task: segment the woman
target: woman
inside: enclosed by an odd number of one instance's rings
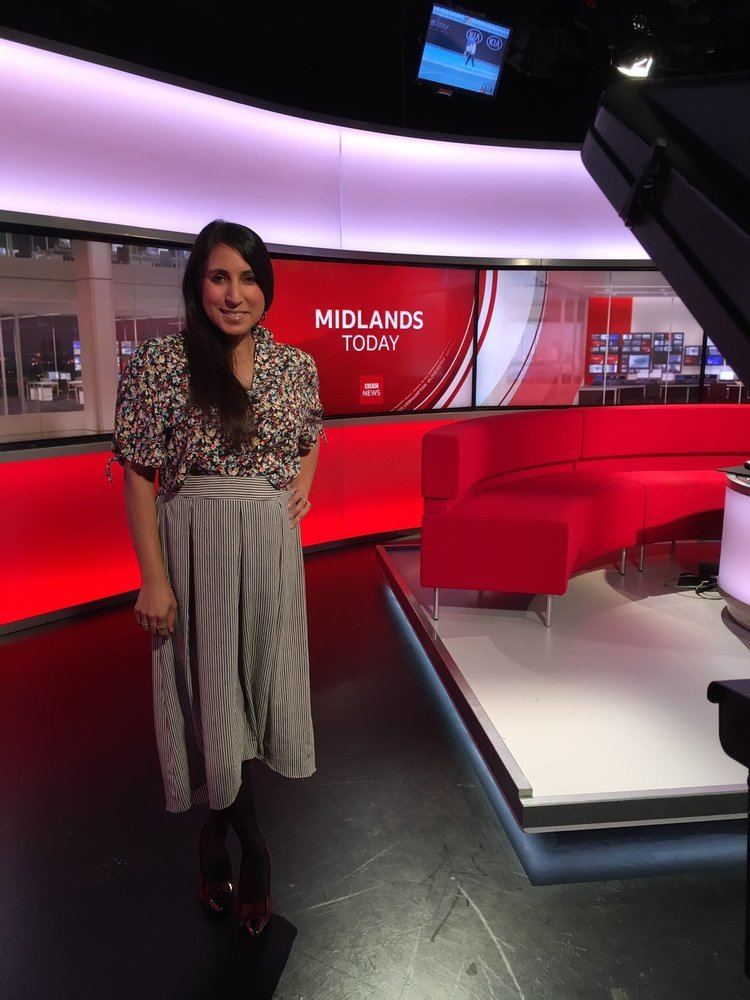
[[[287,777],[309,777],[315,770],[310,700],[304,572],[298,525],[312,507],[309,498],[323,429],[317,370],[310,354],[275,341],[270,330],[260,324],[274,300],[273,271],[266,246],[251,229],[218,219],[201,230],[192,249],[182,281],[187,325],[181,333],[140,343],[119,378],[112,459],[124,465],[126,510],[143,582],[135,607],[135,620],[152,634],[152,669],[155,730],[168,812],[180,812],[202,803],[210,808],[199,838],[200,898],[212,912],[227,913],[231,907],[232,872],[224,838],[231,824],[242,846],[237,913],[250,935],[260,934],[270,918],[270,855],[256,820],[248,762],[256,757]],[[153,484],[157,468],[160,480],[155,498]]]

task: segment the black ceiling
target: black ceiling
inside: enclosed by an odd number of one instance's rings
[[[643,0],[639,3],[610,0],[465,0],[460,6],[512,26],[513,36],[496,98],[485,99],[458,93],[446,98],[414,80],[431,3],[420,0],[369,0],[362,4],[293,4],[228,0],[71,0],[58,4],[28,0],[0,10],[0,21],[5,27],[71,45],[262,100],[345,119],[419,131],[532,142],[581,143],[603,88],[620,77],[613,64],[627,53],[655,50],[658,75],[680,75],[750,68],[750,2],[746,0]]]

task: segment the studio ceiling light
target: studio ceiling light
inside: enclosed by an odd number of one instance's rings
[[[653,57],[649,56],[644,56],[628,64],[619,65],[616,67],[619,72],[629,77],[639,78],[643,78],[648,76],[654,61]]]

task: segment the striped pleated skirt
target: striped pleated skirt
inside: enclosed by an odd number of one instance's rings
[[[292,491],[278,490],[263,476],[188,475],[180,491],[157,496],[157,522],[168,578],[178,605],[174,631],[166,637],[152,636],[153,703],[156,740],[168,812],[182,812],[199,803],[221,810],[233,802],[240,787],[242,760],[257,758],[286,777],[307,777],[315,772],[313,727],[311,717],[304,570],[299,527],[290,528],[288,503]]]

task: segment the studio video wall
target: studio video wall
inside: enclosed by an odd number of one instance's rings
[[[306,350],[316,359],[321,383],[321,395],[327,416],[363,413],[393,413],[472,406],[472,367],[474,350],[475,274],[473,269],[460,269],[279,259],[274,261],[276,294],[267,322],[277,338]]]
[[[608,270],[511,268],[482,269],[281,260],[275,264],[278,292],[268,323],[278,338],[296,344],[313,354],[320,372],[322,401],[328,417],[473,407],[556,406],[653,402],[747,401],[743,386],[660,273],[653,270]]]
[[[274,256],[276,295],[265,322],[277,340],[297,345],[314,356],[320,376],[321,397],[326,417],[350,417],[473,408],[529,407],[666,402],[748,402],[746,389],[660,273],[647,267],[622,270],[571,268],[477,268],[292,258]],[[185,327],[181,287],[188,247],[89,241],[27,233],[0,233],[0,434],[73,433],[89,426],[83,412],[92,405],[88,360],[107,348],[107,338],[116,337],[117,363],[109,393],[138,343],[177,332]],[[92,277],[113,315],[109,325],[98,312],[94,329],[87,313],[78,313]]]

